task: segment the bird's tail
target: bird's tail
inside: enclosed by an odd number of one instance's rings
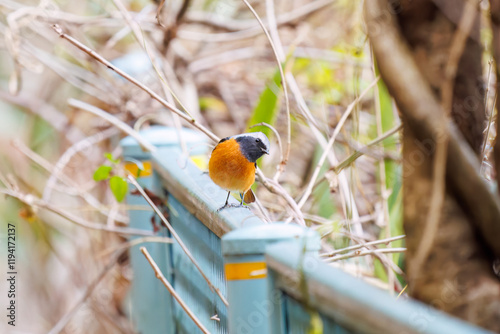
[[[243,201],[247,204],[249,204],[255,202],[255,197],[253,192],[252,189],[250,189],[245,193]]]

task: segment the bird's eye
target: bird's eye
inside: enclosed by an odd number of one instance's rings
[[[256,140],[257,143],[260,143],[261,141],[258,137]]]

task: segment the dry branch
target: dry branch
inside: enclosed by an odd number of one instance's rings
[[[30,194],[25,194],[12,190],[4,189],[0,189],[0,194],[4,194],[13,198],[15,198],[34,209],[42,208],[52,212],[76,224],[89,229],[99,230],[109,232],[126,235],[131,235],[154,236],[152,232],[131,228],[115,227],[107,226],[102,224],[90,222],[68,211],[46,202]]]
[[[162,282],[169,292],[179,304],[186,313],[200,329],[204,333],[210,333],[189,308],[177,293],[172,286],[168,280],[166,279],[156,263],[151,256],[145,247],[141,247],[140,249],[143,254],[153,269],[157,278]]]
[[[495,57],[496,81],[496,97],[498,97],[500,90],[500,0],[490,0],[491,12],[491,17],[493,37],[493,44],[492,44],[494,59]],[[500,141],[498,137],[500,133],[500,118],[497,111],[496,124],[496,130],[497,136],[495,140],[494,147],[494,151],[495,169],[497,177],[497,187],[500,191]],[[494,107],[491,112],[493,115]],[[486,138],[484,146],[486,146]]]

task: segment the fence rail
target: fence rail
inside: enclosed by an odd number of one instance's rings
[[[199,161],[208,148],[203,138],[195,131],[156,127],[140,134],[159,149],[153,155],[144,152],[134,138],[125,138],[121,143],[125,160],[132,159],[151,163],[152,169],[137,181],[161,198],[170,223],[198,262],[203,272],[215,287],[219,289],[229,302],[228,308],[209,286],[178,244],[149,243],[145,246],[175,290],[203,324],[211,333],[252,334],[313,333],[484,333],[488,332],[413,301],[398,301],[374,287],[324,263],[318,258],[319,236],[311,230],[294,225],[280,223],[266,224],[245,208],[232,208],[217,212],[225,198],[225,192],[218,187],[192,161]],[[130,250],[134,276],[129,301],[125,306],[139,333],[148,334],[165,333],[200,333],[199,329],[159,282],[137,246]],[[152,211],[146,209],[145,200],[129,193],[126,200],[131,206],[130,215],[131,227],[153,231]],[[189,151],[183,152],[179,140],[179,133]],[[164,227],[158,232],[165,236],[171,236]]]

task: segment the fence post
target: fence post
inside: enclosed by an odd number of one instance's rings
[[[159,282],[152,271],[150,266],[139,250],[139,246],[145,246],[155,260],[167,279],[171,278],[172,272],[170,261],[171,245],[162,243],[147,243],[132,247],[129,252],[131,264],[134,274],[128,300],[124,308],[130,315],[138,333],[158,334],[175,333],[175,324],[172,305],[173,301],[169,293]],[[152,169],[151,164],[152,154],[143,150],[137,141],[131,137],[126,137],[119,142],[123,150],[123,157],[126,169],[139,176],[137,180],[142,186],[161,196],[161,189],[158,189],[161,184]],[[179,139],[179,133],[188,147],[205,142],[204,138],[197,132],[187,129],[182,129],[178,131],[174,128],[156,126],[140,132],[141,136],[158,148],[180,146]],[[151,220],[153,213],[145,200],[141,197],[129,193],[125,199],[129,208],[130,227],[149,231],[153,231],[153,226]],[[144,170],[138,174],[137,164],[133,161],[137,161],[143,164]],[[166,229],[161,227],[158,236],[168,236]],[[198,145],[199,150],[204,151],[208,147]]]
[[[232,334],[272,334],[270,321],[273,311],[277,308],[274,304],[280,301],[280,296],[276,296],[273,292],[268,290],[267,269],[265,261],[265,252],[266,246],[277,242],[295,240],[302,243],[306,252],[317,252],[320,247],[320,236],[312,230],[295,225],[280,223],[273,223],[246,227],[235,230],[223,236],[222,241],[222,250],[224,259],[227,284],[228,312],[228,332]]]

